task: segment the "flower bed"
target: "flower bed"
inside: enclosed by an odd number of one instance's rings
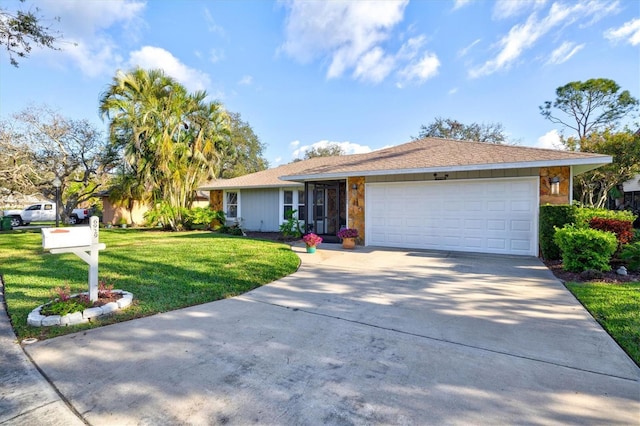
[[[33,326],[39,327],[44,326],[65,326],[86,323],[125,308],[132,304],[133,294],[123,290],[110,290],[116,297],[120,296],[117,300],[107,303],[101,306],[87,308],[82,311],[73,312],[65,315],[42,315],[41,310],[54,302],[50,302],[39,306],[30,312],[27,318],[27,324]],[[80,293],[71,296],[72,298],[83,295],[88,296],[88,293]]]

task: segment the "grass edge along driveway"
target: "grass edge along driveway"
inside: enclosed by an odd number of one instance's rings
[[[590,313],[594,318],[612,337],[640,368],[640,282],[633,282],[617,284],[592,282],[584,283],[567,282],[565,285]]]
[[[106,250],[100,251],[99,278],[113,284],[115,289],[122,289],[134,293],[134,304],[110,317],[91,323],[65,327],[34,327],[26,325],[26,318],[30,311],[52,299],[52,289],[69,285],[72,293],[88,291],[88,265],[72,253],[53,255],[43,250],[40,232],[13,231],[0,234],[0,273],[4,278],[7,309],[18,339],[33,337],[41,339],[75,332],[85,329],[146,316],[231,297],[241,294],[295,272],[299,265],[299,258],[287,244],[198,231],[175,233],[147,230],[116,230],[101,230],[100,241],[106,244]]]

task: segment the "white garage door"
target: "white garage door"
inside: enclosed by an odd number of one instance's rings
[[[537,235],[538,187],[536,178],[514,178],[507,179],[467,180],[427,182],[373,183],[366,185],[365,231],[367,245],[393,247],[526,255],[537,255]]]

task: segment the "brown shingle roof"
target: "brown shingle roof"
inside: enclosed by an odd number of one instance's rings
[[[285,165],[232,179],[213,181],[205,185],[200,189],[218,189],[227,188],[284,186],[296,184],[285,179],[295,180],[341,178],[348,176],[377,175],[408,173],[472,170],[497,168],[501,169],[558,165],[591,165],[611,163],[611,157],[598,154],[555,150],[509,145],[503,145],[435,138],[426,138],[400,145],[364,154],[314,158]]]

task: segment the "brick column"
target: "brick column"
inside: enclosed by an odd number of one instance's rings
[[[210,193],[210,208],[214,210],[219,211],[223,210],[223,191],[221,190],[211,190]]]
[[[570,166],[563,166],[561,167],[541,167],[539,172],[540,180],[540,205],[549,204],[569,204],[570,200],[570,192],[573,188],[570,188]],[[550,180],[555,177],[560,178],[559,189],[559,195],[551,195],[551,185]]]
[[[349,177],[347,180],[347,189],[348,195],[347,200],[348,218],[348,222],[347,226],[358,230],[359,236],[357,240],[357,244],[364,244],[365,240],[365,200],[364,196],[365,192],[365,177]],[[352,188],[353,184],[357,185],[357,189]]]

